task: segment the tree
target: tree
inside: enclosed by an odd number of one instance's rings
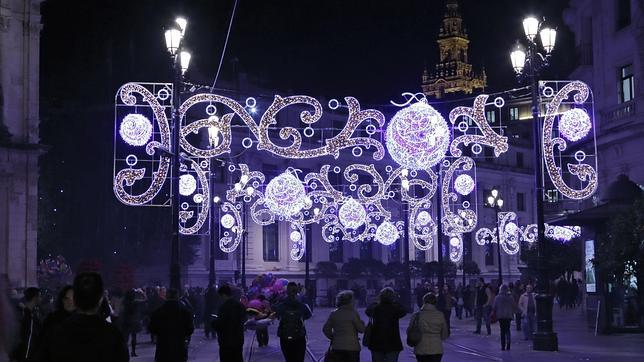
[[[415,279],[423,276],[423,267],[424,263],[416,260],[411,260],[409,263],[410,273],[412,278]]]
[[[383,276],[385,271],[385,264],[381,260],[371,259],[358,259],[363,265],[364,272],[365,276],[371,279],[377,279]]]
[[[549,238],[545,238],[546,248],[545,260],[547,265],[546,267],[551,281],[563,275],[570,277],[574,271],[582,271],[582,242],[580,238],[573,239],[568,242],[563,242]],[[530,269],[536,270],[538,248],[536,244],[522,252],[522,259],[527,261]]]
[[[462,270],[462,284],[464,287],[467,283],[466,282],[466,275],[480,275],[481,271],[478,265],[475,261],[470,260],[468,261],[463,261],[458,269]]]
[[[325,279],[327,288],[328,288],[328,280],[332,278],[336,278],[338,275],[338,269],[336,263],[329,261],[319,261],[316,266],[315,273],[316,277],[321,279]]]

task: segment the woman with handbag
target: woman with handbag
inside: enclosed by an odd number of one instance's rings
[[[397,362],[400,351],[403,349],[399,330],[399,320],[407,314],[406,308],[396,301],[396,293],[391,287],[385,287],[379,292],[378,302],[370,305],[365,312],[370,320],[363,338],[363,345],[369,348],[371,352],[373,362]]]
[[[354,296],[352,291],[342,291],[337,296],[336,301],[337,309],[331,312],[323,327],[323,333],[331,341],[332,359],[335,362],[359,362],[361,349],[358,337],[358,333],[364,333],[365,329],[365,325],[355,308]]]
[[[510,324],[517,309],[514,299],[510,293],[507,285],[501,285],[499,294],[494,300],[492,312],[499,323],[501,339],[501,350],[510,350],[510,344],[511,340],[510,335]]]
[[[420,311],[413,315],[408,330],[408,344],[414,347],[414,353],[418,362],[440,362],[443,354],[443,348],[442,341],[448,337],[448,332],[444,314],[436,308],[437,298],[435,294],[429,293],[422,298],[424,303]]]

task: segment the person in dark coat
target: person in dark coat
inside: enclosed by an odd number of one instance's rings
[[[166,302],[158,309],[151,314],[149,327],[150,331],[156,336],[157,344],[156,342],[155,362],[183,362],[187,361],[188,355],[188,342],[194,330],[192,314],[179,302],[179,292],[175,289],[168,289],[166,293]]]
[[[378,302],[368,306],[365,312],[372,322],[371,336],[368,347],[372,355],[372,361],[376,362],[385,361],[397,361],[399,353],[403,350],[399,328],[399,320],[407,314],[406,308],[396,301],[396,293],[391,287],[385,287],[379,293]]]
[[[43,354],[42,362],[129,362],[127,347],[119,330],[113,325],[107,322],[99,313],[103,292],[103,283],[100,275],[92,272],[78,274],[74,281],[74,302],[77,311],[55,328]]]
[[[56,301],[56,309],[52,313],[48,314],[43,323],[42,331],[42,335],[46,335],[52,331],[70,316],[72,315],[76,308],[74,304],[74,299],[73,286],[69,285],[65,285],[60,291]]]
[[[205,302],[204,313],[204,330],[206,338],[215,338],[215,332],[212,328],[212,324],[213,316],[217,313],[218,305],[219,300],[216,288],[213,286],[207,288],[204,298]]]
[[[280,321],[278,328],[278,335],[280,338],[280,346],[286,362],[303,362],[305,357],[306,349],[306,330],[303,322],[311,317],[312,313],[308,305],[298,300],[298,288],[297,284],[293,282],[289,282],[287,286],[287,298],[275,307],[275,315]]]
[[[132,357],[136,357],[137,334],[141,332],[142,328],[142,313],[143,303],[146,301],[145,296],[142,291],[136,290],[130,290],[126,292],[123,302],[123,308],[119,318],[126,344],[129,338],[131,342],[131,348],[130,353]]]
[[[223,285],[218,290],[218,294],[222,303],[219,308],[217,317],[213,323],[213,327],[217,334],[220,360],[228,362],[243,362],[244,324],[246,320],[246,314],[245,307],[239,301],[232,297],[232,291],[229,285]]]
[[[42,327],[38,307],[41,302],[41,294],[39,288],[31,287],[24,290],[24,304],[20,304],[20,309],[18,314],[20,324],[19,331],[19,342],[16,348],[11,352],[11,361],[33,361],[37,353],[40,334]]]

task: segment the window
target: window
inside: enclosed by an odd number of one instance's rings
[[[524,166],[524,160],[523,156],[524,156],[522,152],[517,152],[516,155],[516,166],[519,168],[523,168]]]
[[[517,210],[520,211],[526,211],[525,208],[525,194],[523,193],[517,193]]]
[[[344,262],[343,253],[343,244],[341,240],[337,241],[329,244],[329,261],[333,262],[340,263]]]
[[[631,24],[631,3],[630,5],[631,0],[617,0],[616,19],[616,29],[619,30]]]
[[[509,119],[512,120],[518,120],[519,118],[519,108],[517,107],[511,107],[509,110]]]
[[[278,223],[274,223],[269,225],[263,226],[263,257],[264,261],[279,261],[279,236]]]
[[[619,68],[618,81],[619,103],[629,102],[633,99],[634,95],[634,79],[632,71],[632,64],[627,65]]]
[[[558,192],[556,189],[552,189],[550,190],[546,190],[546,194],[545,197],[547,202],[550,202],[554,203],[559,201]]]
[[[492,124],[496,122],[496,112],[493,110],[488,110],[490,111],[486,111],[486,118],[488,122],[488,123]]]

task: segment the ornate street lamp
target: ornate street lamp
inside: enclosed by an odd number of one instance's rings
[[[502,275],[501,248],[501,233],[499,219],[499,212],[503,205],[504,201],[499,194],[498,190],[493,189],[487,198],[487,206],[495,210],[495,218],[497,225],[497,250],[498,268],[498,272],[499,288],[503,282]]]
[[[172,232],[170,272],[170,287],[176,289],[180,289],[181,285],[181,275],[179,254],[180,242],[179,219],[179,180],[181,156],[180,155],[180,123],[181,121],[177,115],[178,109],[181,103],[181,93],[183,86],[183,76],[188,68],[191,56],[188,52],[182,49],[182,41],[188,21],[184,18],[178,17],[175,21],[179,28],[171,28],[165,32],[165,40],[167,49],[170,55],[173,72],[173,87],[172,110],[171,112],[173,132],[171,145],[172,161],[172,177],[175,179],[172,185]]]
[[[549,281],[545,261],[545,248],[544,235],[545,231],[543,201],[544,192],[542,172],[542,150],[541,127],[539,115],[538,91],[538,78],[541,70],[547,66],[550,55],[555,46],[556,36],[556,30],[548,27],[534,17],[529,17],[522,21],[528,49],[524,50],[519,44],[510,54],[511,62],[519,80],[528,80],[531,85],[533,125],[534,129],[535,165],[535,188],[536,198],[538,256],[537,261],[538,277],[536,301],[537,313],[537,330],[534,334],[533,350],[554,351],[558,350],[557,334],[553,332],[552,321],[552,306],[553,298],[549,291]],[[538,33],[544,53],[539,52],[539,46],[536,38]]]

